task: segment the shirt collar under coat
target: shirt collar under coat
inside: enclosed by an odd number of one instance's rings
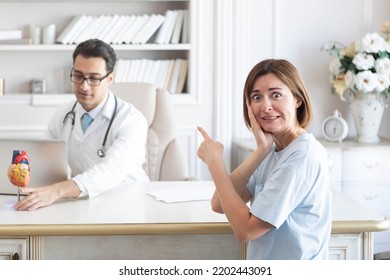
[[[112,118],[113,112],[115,109],[115,101],[113,93],[110,90],[107,95],[107,96],[102,103],[97,106],[97,107],[87,113],[94,119],[100,115],[98,114],[100,114],[110,120]],[[81,103],[77,103],[77,111],[80,112],[79,116],[79,120],[81,118],[86,111],[80,104]]]

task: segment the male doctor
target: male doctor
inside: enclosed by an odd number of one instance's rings
[[[72,179],[50,185],[31,188],[21,188],[22,193],[29,194],[14,206],[16,210],[32,210],[49,205],[61,198],[75,198],[87,196],[92,198],[124,181],[149,181],[143,167],[146,155],[147,123],[145,117],[132,105],[117,98],[109,89],[114,79],[114,69],[116,58],[114,50],[107,44],[97,39],[92,39],[81,43],[77,46],[73,54],[73,67],[70,77],[77,102],[73,101],[60,107],[49,123],[47,133],[49,138],[66,140],[68,149],[68,162],[71,169]],[[85,116],[86,112],[90,116]]]

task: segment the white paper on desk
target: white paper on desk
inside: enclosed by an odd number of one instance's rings
[[[163,201],[167,203],[184,202],[188,201],[211,200],[212,194],[213,196],[214,189],[210,187],[198,186],[200,187],[193,187],[189,188],[185,187],[181,188],[154,190],[146,193],[153,196],[158,200]]]

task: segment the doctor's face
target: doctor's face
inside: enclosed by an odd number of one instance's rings
[[[86,58],[79,54],[75,59],[73,71],[71,72],[72,78],[73,90],[78,101],[86,111],[90,111],[104,101],[108,93],[109,87],[113,81],[113,73],[108,74],[106,68],[106,63],[104,59],[100,57],[92,57]]]

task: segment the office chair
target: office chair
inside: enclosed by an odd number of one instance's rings
[[[169,91],[157,88],[154,85],[146,83],[113,83],[110,88],[114,94],[125,101],[134,105],[146,118],[149,126],[147,140],[147,157],[145,169],[151,181],[174,181],[189,180],[187,163],[177,138],[177,133],[176,120],[174,114],[174,110]]]

